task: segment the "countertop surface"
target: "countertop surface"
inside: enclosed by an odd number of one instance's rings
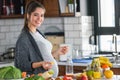
[[[14,66],[14,62],[13,61],[11,62],[0,62],[0,67],[9,66]]]
[[[87,66],[91,64],[92,63],[73,63],[73,66]],[[120,68],[120,64],[113,64],[113,67],[111,68]],[[58,62],[58,65],[66,65],[66,62]]]
[[[87,66],[91,64],[92,63],[73,63],[73,66]],[[58,65],[66,65],[66,62],[58,62]]]
[[[0,67],[7,66],[11,66],[12,65],[13,66],[14,65],[14,61],[10,61],[6,62],[7,61],[3,62],[0,62]],[[91,64],[92,63],[73,63],[73,66],[87,66]],[[120,64],[113,64],[113,68],[120,68]],[[58,65],[66,65],[66,62],[62,62],[58,61],[58,63],[57,61]]]

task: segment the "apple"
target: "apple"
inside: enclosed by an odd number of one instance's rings
[[[93,80],[93,72],[95,71],[91,70],[88,70],[86,73],[88,77],[88,80]]]
[[[88,80],[88,78],[86,74],[85,74],[81,75],[81,76],[80,80]]]
[[[69,77],[65,75],[63,78],[63,80],[73,80],[73,78],[71,77]]]
[[[87,76],[83,76],[82,75],[81,80],[88,80]]]
[[[94,71],[93,70],[89,70],[85,73],[87,73],[87,76],[92,76]]]

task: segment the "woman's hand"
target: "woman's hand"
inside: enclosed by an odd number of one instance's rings
[[[33,62],[32,64],[32,68],[37,68],[42,66],[45,70],[51,69],[53,65],[53,63],[51,62],[45,61],[42,61],[38,62]]]
[[[42,64],[43,68],[46,70],[51,69],[53,64],[50,62],[43,61]]]
[[[52,53],[53,57],[56,58],[60,55],[63,55],[67,53],[69,49],[69,47],[67,46],[63,46],[61,47],[57,50],[53,52]]]
[[[63,46],[59,48],[57,52],[58,52],[59,55],[62,55],[67,53],[68,51],[68,46]]]

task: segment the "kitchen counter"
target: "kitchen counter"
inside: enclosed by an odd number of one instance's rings
[[[88,65],[92,64],[90,63],[73,63],[74,73],[80,73],[84,71]],[[65,75],[65,70],[66,62],[58,62],[59,70],[59,76]],[[110,69],[113,70],[115,75],[120,75],[120,65],[118,64],[113,64],[113,67]]]
[[[91,64],[92,63],[73,63],[73,66],[87,66]],[[58,62],[58,65],[64,65],[65,67],[66,63],[67,62]]]
[[[73,63],[73,66],[86,66],[86,67],[92,63]],[[111,68],[120,68],[120,63],[118,64],[113,64],[113,67]],[[64,65],[65,67],[66,63],[67,62],[58,62],[58,65]]]
[[[90,63],[76,63],[72,64],[74,65],[74,73],[84,72],[82,71],[85,70],[88,65],[90,65]],[[59,70],[59,76],[65,75],[65,70],[66,62],[58,62]],[[113,64],[113,67],[110,69],[113,70],[115,75],[120,75],[120,65],[119,64],[115,65],[117,64]],[[9,66],[14,66],[14,61],[9,61],[11,62],[0,62],[0,67]]]
[[[0,67],[7,66],[14,65],[14,61],[8,61],[10,62],[3,61],[5,62],[0,62]],[[92,63],[73,63],[73,66],[85,66],[86,67]],[[118,64],[113,64],[113,67],[111,68],[120,68],[120,63]],[[57,65],[65,66],[66,64],[66,62],[59,62],[61,61],[57,62],[59,64]]]
[[[14,61],[7,62],[3,61],[5,62],[0,62],[0,67],[9,66],[14,66]]]

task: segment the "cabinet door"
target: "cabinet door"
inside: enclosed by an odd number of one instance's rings
[[[86,67],[87,66],[74,66],[73,69],[74,73],[82,73],[84,69],[85,71]],[[59,65],[59,76],[64,76],[66,72],[65,73],[66,68],[65,70],[66,66],[64,65]]]
[[[58,0],[36,0],[39,1],[41,3],[42,3],[46,10],[45,17],[58,17],[59,15],[59,11]],[[26,0],[26,2],[30,1],[31,0]]]
[[[46,9],[46,11],[45,16],[48,17],[55,17],[59,16],[59,11],[58,0],[43,0],[43,4]]]

